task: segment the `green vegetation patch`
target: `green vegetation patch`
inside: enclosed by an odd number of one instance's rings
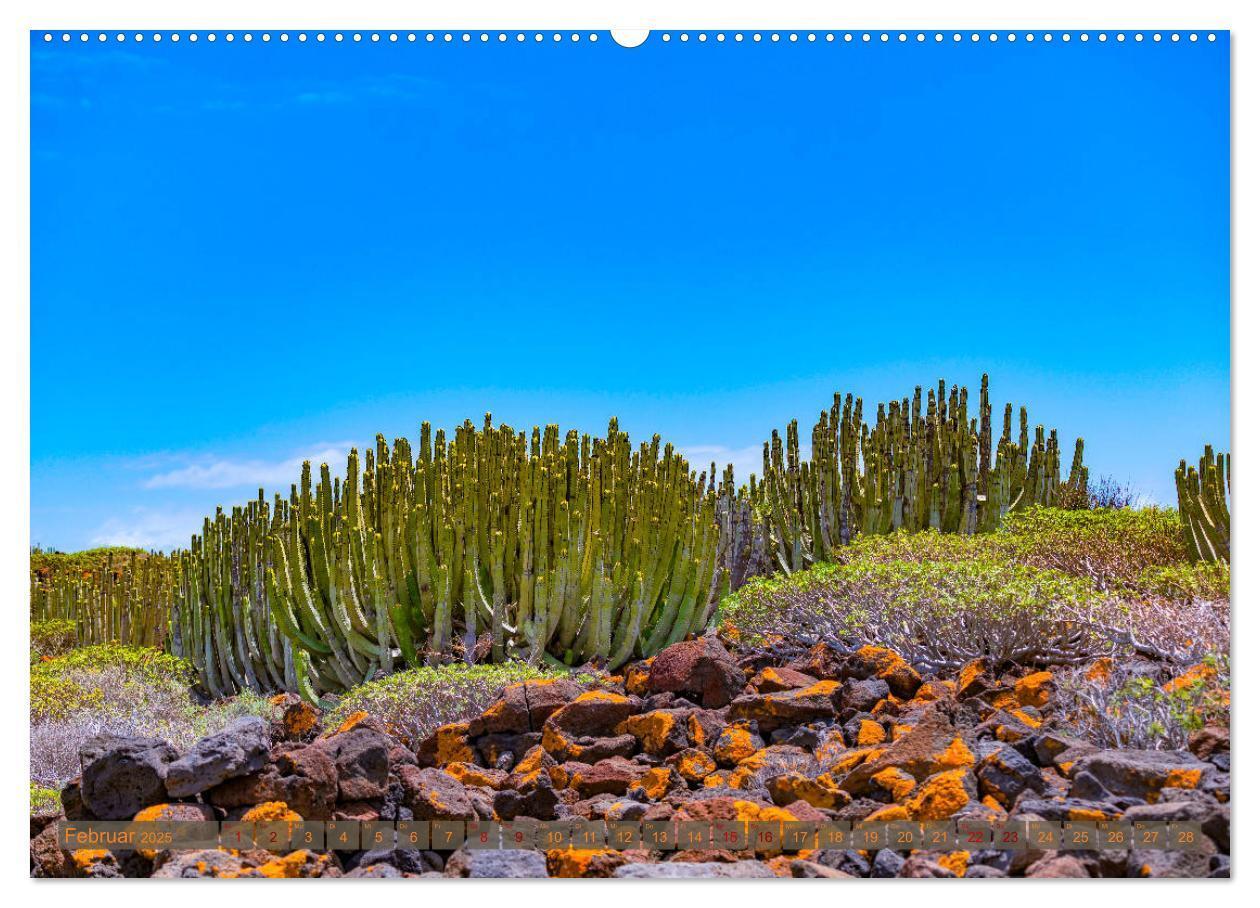
[[[1153,566],[1142,571],[1130,586],[1134,594],[1140,596],[1156,596],[1185,601],[1200,600],[1230,600],[1230,565],[1225,562],[1196,562],[1198,563],[1166,566]]]
[[[30,632],[30,662],[37,662],[57,657],[66,653],[73,648],[76,641],[76,629],[74,621],[67,619],[52,620],[32,622]]]
[[[30,669],[30,716],[32,722],[48,719],[63,718],[84,710],[103,711],[112,708],[133,709],[156,696],[188,698],[187,690],[195,678],[195,671],[191,664],[179,658],[151,648],[106,644],[71,650],[59,656],[34,663]]]
[[[398,734],[413,741],[421,738],[439,725],[468,719],[484,710],[506,685],[524,680],[570,677],[570,673],[558,670],[534,667],[522,662],[508,662],[497,664],[451,664],[435,667],[422,667],[392,674],[356,687],[346,693],[328,718],[331,723],[338,724],[354,711],[363,710],[382,719]],[[581,675],[578,680],[592,680],[589,676]]]
[[[47,787],[30,782],[30,815],[44,814],[56,811],[60,806],[60,795],[57,789]]]
[[[787,638],[803,644],[826,637],[854,644],[873,643],[891,647],[922,667],[953,668],[981,655],[1028,664],[1079,660],[1106,649],[1109,643],[1090,631],[1095,616],[1124,607],[1100,594],[1088,580],[1058,571],[1014,563],[1007,558],[977,555],[963,559],[936,561],[875,560],[817,566],[806,572],[754,581],[723,601],[718,620],[727,634],[752,645]]]
[[[1057,710],[1073,733],[1106,747],[1185,750],[1191,733],[1208,725],[1230,726],[1230,659],[1222,654],[1215,654],[1173,676],[1167,668],[1141,662],[1125,664],[1103,674],[1083,669],[1058,678]]]
[[[997,533],[973,536],[943,534],[935,530],[862,537],[835,553],[836,561],[846,564],[897,562],[940,562],[1005,560],[1020,565],[1059,571],[1068,575],[1087,579],[1099,590],[1145,589],[1137,580],[1152,567],[1190,568],[1183,546],[1179,519],[1175,510],[1158,508],[1069,510],[1036,506],[1006,515]],[[1228,572],[1223,577],[1227,598]]]

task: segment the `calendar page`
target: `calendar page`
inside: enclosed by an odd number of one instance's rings
[[[30,324],[30,876],[39,878],[732,879],[1230,877],[1231,35],[1229,29],[935,28],[673,28],[505,27],[290,27],[34,26],[29,32]]]

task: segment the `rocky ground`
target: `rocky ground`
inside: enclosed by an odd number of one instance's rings
[[[713,636],[680,643],[614,677],[584,683],[566,679],[513,683],[477,719],[445,726],[421,741],[406,741],[370,715],[356,714],[335,728],[323,728],[318,710],[289,696],[280,722],[247,717],[180,754],[162,740],[100,736],[81,749],[82,776],[62,792],[62,809],[31,817],[31,874],[46,877],[411,877],[1108,877],[1229,876],[1229,731],[1210,727],[1194,734],[1188,751],[1106,750],[1055,730],[1055,675],[1047,670],[1003,672],[979,660],[946,677],[924,678],[894,652],[873,646],[842,653],[822,644],[792,657],[761,651],[734,656]],[[796,852],[607,850],[277,852],[216,850],[143,852],[63,851],[56,842],[56,819],[107,820],[519,820],[825,821],[830,820],[1186,820],[1203,824],[1206,850],[978,851],[809,850]]]

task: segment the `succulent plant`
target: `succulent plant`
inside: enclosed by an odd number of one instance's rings
[[[1175,472],[1178,505],[1188,554],[1193,561],[1229,562],[1230,558],[1230,457],[1229,453],[1215,454],[1211,445],[1206,445],[1197,469],[1182,460]]]
[[[1012,405],[1006,405],[1001,435],[994,446],[987,374],[981,379],[978,420],[968,414],[968,389],[954,386],[947,393],[944,381],[928,391],[925,410],[922,388],[916,388],[913,397],[878,405],[874,427],[864,422],[862,399],[836,393],[830,410],[822,412],[811,436],[811,461],[802,458],[796,421],[788,424],[785,441],[776,430],[764,447],[762,478],[735,492],[729,475],[724,483],[719,510],[732,537],[726,550],[740,563],[728,566],[733,578],[765,573],[765,564],[789,573],[829,559],[834,548],[849,544],[857,535],[932,528],[966,535],[994,531],[1005,514],[1034,504],[1054,505],[1062,482],[1057,432],[1036,426],[1030,443],[1027,410],[1020,408],[1018,440],[1012,433]],[[1083,440],[1077,439],[1067,483],[1084,487],[1088,481]]]
[[[290,493],[215,512],[186,550],[150,559],[116,582],[103,574],[76,583],[32,576],[32,617],[76,619],[90,643],[123,638],[160,645],[194,663],[205,688],[216,698],[239,691],[296,690],[309,698],[350,688],[402,666],[515,659],[561,667],[595,662],[612,669],[704,630],[724,592],[759,574],[800,571],[862,535],[929,528],[965,535],[993,530],[1004,513],[1033,504],[1053,504],[1060,481],[1058,435],[1038,427],[1030,444],[1026,411],[1020,410],[1019,440],[1013,439],[1009,404],[993,461],[987,375],[981,382],[979,421],[968,416],[968,390],[940,384],[923,395],[879,405],[873,428],[863,421],[863,401],[837,394],[812,431],[811,460],[803,459],[796,421],[765,444],[762,476],[738,485],[732,467],[698,472],[659,435],[635,447],[613,418],[604,437],[562,433],[554,425],[525,434],[486,418],[480,428],[467,420],[451,437],[422,423],[418,447],[378,435],[373,450],[349,452],[344,477],[306,462]],[[1079,441],[1068,482],[1085,482],[1083,443]]]

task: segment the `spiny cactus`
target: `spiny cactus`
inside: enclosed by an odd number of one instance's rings
[[[82,646],[106,643],[119,643],[143,646],[163,646],[166,640],[167,620],[173,599],[174,559],[160,554],[131,551],[121,554],[103,554],[85,565],[79,556],[33,556],[30,580],[31,616],[32,621],[73,620],[76,628],[76,644]]]
[[[1230,518],[1229,509],[1230,483],[1230,453],[1214,454],[1212,446],[1206,445],[1197,470],[1182,460],[1175,472],[1178,505],[1189,558],[1195,561],[1230,562]]]
[[[812,431],[812,460],[803,460],[796,422],[765,445],[762,479],[738,486],[732,466],[693,473],[686,460],[658,437],[634,447],[614,418],[603,438],[535,428],[530,436],[486,418],[482,428],[465,421],[451,438],[423,423],[417,450],[405,439],[348,455],[344,478],[307,463],[287,496],[264,497],[206,519],[188,549],[132,567],[121,586],[103,575],[85,586],[32,579],[32,617],[74,617],[87,643],[116,638],[164,646],[194,663],[208,692],[217,697],[243,690],[297,690],[309,698],[350,687],[403,665],[513,658],[573,667],[593,660],[613,669],[703,630],[724,593],[754,575],[799,570],[864,534],[928,528],[967,534],[993,530],[1007,510],[1054,502],[1060,481],[1058,436],[1037,426],[1032,441],[1023,408],[1016,441],[1009,404],[994,455],[987,376],[981,380],[979,419],[969,418],[967,389],[938,387],[910,398],[879,405],[874,427],[864,422],[862,400],[837,394]],[[1068,482],[1087,482],[1079,439]]]
[[[635,449],[613,419],[605,439],[568,433],[563,442],[555,425],[526,436],[487,418],[481,430],[466,422],[450,440],[424,423],[417,453],[404,438],[389,446],[380,435],[374,451],[349,453],[344,482],[323,465],[316,481],[308,462],[287,501],[259,499],[227,516],[221,510],[183,556],[171,645],[194,662],[212,693],[309,686],[316,691],[343,690],[400,664],[444,661],[455,651],[470,662],[479,646],[496,662],[510,657],[572,665],[592,660],[614,667],[702,630],[724,588],[714,485],[690,472],[687,461],[657,437]]]
[[[732,578],[765,572],[767,564],[789,573],[830,558],[830,552],[860,535],[932,528],[945,532],[968,534],[993,531],[1005,513],[1033,504],[1054,505],[1061,482],[1057,432],[1037,426],[1030,443],[1027,410],[1020,408],[1018,441],[1013,435],[1011,404],[1005,407],[1002,432],[994,449],[987,374],[981,380],[978,419],[968,415],[968,389],[954,386],[947,393],[944,381],[928,391],[925,414],[922,388],[916,388],[913,397],[878,405],[874,427],[863,421],[863,400],[836,393],[830,411],[822,411],[811,437],[812,460],[802,459],[797,423],[788,424],[785,443],[776,430],[764,447],[762,480],[737,491],[729,474],[724,482],[719,510],[733,539],[727,551]],[[1083,461],[1083,440],[1078,439],[1067,483],[1085,486],[1089,476]]]

